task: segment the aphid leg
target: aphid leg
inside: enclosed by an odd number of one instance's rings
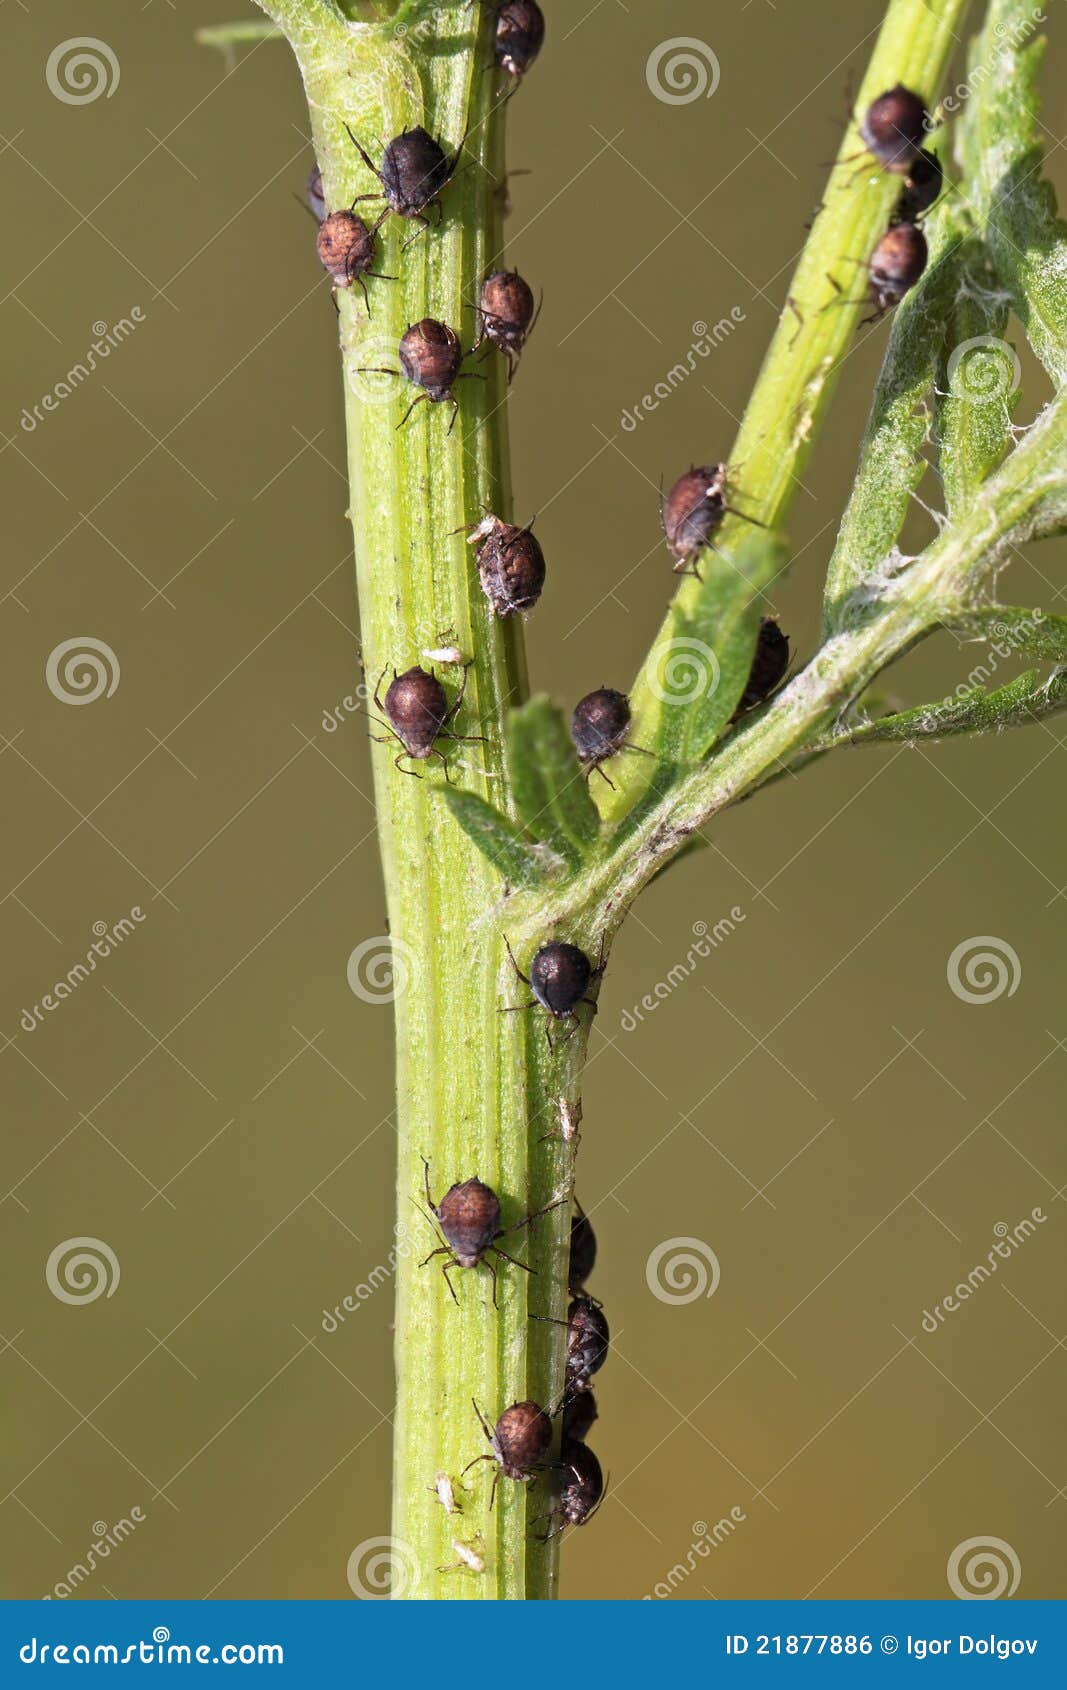
[[[537,1271],[529,1265],[501,1250],[495,1245],[491,1245],[490,1248],[495,1254],[501,1257],[513,1265],[527,1272],[532,1275]],[[492,1266],[487,1261],[486,1266]]]
[[[424,1167],[424,1184],[426,1200],[430,1209],[436,1214],[437,1206],[431,1196],[429,1184],[429,1163],[427,1158],[423,1157]]]
[[[409,769],[401,768],[401,762],[404,757],[411,755],[405,752],[400,752],[394,759],[394,764],[398,771],[402,774],[421,779],[422,777],[421,771],[414,769]]]
[[[345,127],[351,141],[367,169],[381,182],[382,178],[379,169],[375,166],[348,124],[346,122]],[[379,194],[357,196],[362,200],[373,198],[382,198]]]
[[[502,1230],[496,1234],[497,1238],[507,1235],[523,1228],[569,1201],[569,1195],[556,1199],[509,1227]]]
[[[459,411],[459,404],[453,393],[449,393],[448,397],[453,407],[451,419],[447,433],[451,435],[458,417]]]
[[[450,1278],[449,1274],[458,1264],[454,1261],[447,1264],[442,1264],[441,1271],[454,1301],[458,1307],[459,1300]]]
[[[451,1247],[443,1244],[429,1253],[430,1254],[419,1263],[420,1268],[425,1266],[436,1257],[442,1254],[451,1254]]]
[[[519,979],[529,986],[531,983],[530,978],[522,972],[517,963],[509,941],[506,935],[502,935],[507,950],[514,969]]]

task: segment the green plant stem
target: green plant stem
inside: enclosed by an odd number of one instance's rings
[[[554,1404],[562,1389],[563,1330],[529,1323],[529,1312],[562,1316],[569,1226],[567,1203],[500,1245],[546,1269],[536,1279],[496,1258],[498,1310],[487,1269],[452,1272],[458,1307],[440,1271],[443,1258],[418,1265],[439,1243],[424,1211],[424,1156],[435,1201],[454,1183],[477,1175],[500,1195],[505,1228],[570,1189],[563,1146],[538,1140],[556,1124],[556,1099],[585,1042],[582,1035],[548,1058],[541,1015],[500,1013],[530,997],[506,958],[499,877],[446,813],[436,792],[440,768],[422,764],[416,779],[394,767],[400,747],[383,726],[371,726],[386,742],[372,746],[379,836],[396,975],[398,1225],[395,1342],[397,1393],[394,1447],[394,1594],[442,1599],[544,1597],[554,1592],[557,1544],[543,1546],[529,1532],[530,1493],[519,1483],[502,1479],[490,1512],[492,1468],[482,1462],[460,1483],[462,1468],[489,1450],[471,1400],[493,1421],[515,1399]],[[490,510],[510,516],[503,361],[494,355],[456,389],[461,409],[450,433],[450,405],[423,403],[397,428],[416,391],[400,378],[363,374],[367,368],[398,369],[397,344],[406,326],[428,316],[450,323],[470,346],[477,281],[500,252],[501,86],[490,64],[486,9],[453,4],[404,7],[403,29],[346,23],[306,0],[271,0],[278,22],[295,29],[328,205],[336,208],[375,188],[343,128],[346,121],[376,160],[384,140],[420,123],[453,152],[470,124],[462,165],[443,195],[441,228],[386,219],[376,267],[399,281],[369,280],[371,320],[356,287],[338,296],[363,663],[369,691],[420,660],[424,649],[454,643],[470,659],[464,701],[450,729],[476,741],[445,746],[453,779],[507,810],[510,804],[502,731],[506,709],[526,696],[521,622],[491,616],[464,531]],[[452,1481],[463,1513],[449,1516],[433,1492],[439,1471]],[[454,1538],[475,1549],[485,1572],[458,1570]],[[439,670],[451,699],[459,693],[461,669]],[[323,279],[323,327],[333,320]]]
[[[789,290],[788,299],[746,410],[730,457],[740,508],[770,528],[782,527],[827,411],[856,323],[865,307],[865,262],[886,225],[901,180],[876,168],[853,123],[849,123]],[[900,82],[924,95],[931,109],[969,7],[969,0],[892,0],[853,108],[859,115],[880,92]],[[654,745],[661,708],[654,685],[679,619],[693,611],[700,585],[689,577],[681,585],[631,691],[634,742]],[[606,818],[618,818],[633,805],[649,775],[645,759],[631,759],[602,806]],[[729,517],[723,525],[721,544],[729,552],[745,525]],[[843,292],[839,295],[828,278],[832,276]]]

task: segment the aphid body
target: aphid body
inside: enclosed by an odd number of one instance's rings
[[[565,1398],[562,1423],[562,1438],[564,1446],[571,1443],[584,1441],[598,1417],[598,1410],[595,1396],[592,1389],[588,1388]]]
[[[893,221],[900,223],[915,223],[930,210],[941,194],[944,177],[941,162],[935,153],[921,150],[908,169],[904,188],[894,212]]]
[[[588,1391],[593,1375],[600,1370],[607,1358],[610,1338],[610,1332],[607,1320],[600,1305],[588,1297],[577,1297],[569,1304],[567,1321],[568,1335],[567,1341],[566,1384],[568,1394],[573,1395]]]
[[[600,773],[602,763],[624,748],[631,721],[629,700],[625,694],[614,689],[605,687],[594,690],[580,699],[573,712],[571,722],[571,735],[577,754],[587,773],[595,769]]]
[[[566,1200],[559,1199],[539,1210],[531,1213],[510,1227],[502,1229],[500,1203],[495,1191],[475,1177],[453,1184],[436,1205],[430,1191],[428,1163],[424,1160],[424,1180],[426,1201],[445,1241],[420,1264],[424,1266],[435,1257],[444,1254],[450,1258],[441,1268],[452,1296],[458,1302],[449,1274],[453,1268],[471,1269],[484,1264],[491,1274],[493,1282],[493,1302],[496,1307],[496,1269],[486,1258],[491,1253],[529,1272],[533,1270],[499,1248],[496,1242],[500,1237],[522,1229]]]
[[[766,700],[779,685],[787,671],[790,659],[790,641],[774,618],[766,617],[761,620],[755,653],[746,684],[734,718]]]
[[[533,1401],[521,1401],[513,1404],[502,1413],[492,1429],[475,1401],[473,1405],[493,1454],[476,1456],[465,1471],[481,1461],[490,1460],[497,1462],[490,1507],[495,1499],[496,1484],[501,1476],[519,1482],[530,1482],[543,1465],[552,1440],[552,1423],[546,1411]]]
[[[875,321],[900,302],[921,277],[926,267],[928,252],[927,242],[921,229],[916,224],[901,222],[891,226],[882,237],[872,255],[869,265],[870,298],[876,307],[875,315],[866,321]]]
[[[860,125],[860,133],[866,146],[883,169],[895,174],[907,174],[922,146],[929,127],[929,118],[922,97],[898,83],[876,98],[870,105]]]
[[[539,543],[529,527],[520,528],[489,514],[473,531],[468,542],[478,547],[477,558],[481,585],[494,614],[501,619],[531,610],[542,593],[546,574],[545,558]]]
[[[506,0],[497,7],[494,41],[494,54],[497,64],[512,77],[520,78],[526,74],[539,54],[545,35],[545,20],[540,7],[535,0]]]
[[[508,379],[510,383],[526,340],[536,320],[534,296],[529,286],[519,273],[514,271],[494,271],[487,276],[483,284],[480,301],[481,329],[478,345],[484,337],[502,351],[508,363]]]
[[[702,548],[708,546],[727,513],[759,526],[757,520],[727,503],[729,471],[725,464],[693,466],[675,482],[661,503],[661,522],[668,547],[675,557],[674,572],[679,573],[697,573],[694,560]]]
[[[325,216],[321,222],[316,239],[317,252],[321,263],[331,277],[334,293],[349,287],[354,281],[358,281],[369,311],[369,305],[364,276],[373,273],[371,267],[374,261],[378,224],[369,226],[350,210],[340,209]]]
[[[459,374],[464,355],[458,336],[450,326],[427,317],[410,326],[401,338],[399,345],[399,359],[406,379],[424,391],[410,405],[400,426],[407,420],[415,406],[424,399],[434,403],[449,402],[453,406],[452,427],[458,412],[458,403],[451,389]]]
[[[453,176],[463,144],[462,140],[455,155],[449,158],[440,145],[424,128],[418,126],[392,139],[384,149],[380,170],[376,167],[349,127],[348,133],[364,164],[379,181],[382,193],[358,196],[362,200],[385,198],[389,209],[400,217],[427,224],[426,208],[436,200]]]
[[[380,689],[385,670],[380,677],[374,691],[374,702],[383,714],[391,734],[402,745],[402,751],[394,760],[400,772],[414,775],[418,771],[400,768],[403,757],[423,762],[433,756],[437,756],[445,767],[446,778],[450,778],[447,761],[435,742],[442,738],[457,742],[478,740],[481,736],[463,736],[452,733],[448,727],[461,706],[466,686],[466,671],[457,697],[450,707],[442,683],[431,673],[415,665],[393,678],[382,701]],[[372,736],[381,744],[383,736]]]
[[[604,1480],[600,1463],[592,1449],[582,1441],[565,1445],[561,1451],[564,1473],[557,1509],[561,1524],[557,1529],[562,1530],[566,1525],[579,1526],[587,1523],[599,1506],[604,1494]]]
[[[320,222],[326,217],[326,207],[321,170],[316,164],[310,171],[305,188],[305,194],[307,205],[313,216]]]
[[[576,1211],[572,1217],[568,1277],[568,1287],[572,1297],[580,1296],[594,1268],[597,1254],[597,1239],[591,1222],[576,1200],[575,1205]]]

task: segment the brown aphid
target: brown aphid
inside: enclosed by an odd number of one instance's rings
[[[530,1273],[536,1271],[500,1249],[495,1241],[501,1237],[524,1228],[565,1201],[560,1198],[505,1229],[500,1226],[501,1213],[499,1200],[492,1189],[476,1178],[454,1184],[437,1205],[430,1194],[428,1164],[424,1157],[424,1176],[426,1200],[445,1242],[429,1254],[420,1266],[443,1254],[451,1259],[440,1268],[454,1300],[459,1302],[448,1274],[455,1268],[470,1269],[485,1264],[493,1280],[493,1305],[497,1307],[495,1266],[486,1259],[489,1252]]]
[[[426,317],[408,328],[399,342],[399,356],[403,372],[407,380],[423,390],[412,402],[398,427],[404,425],[417,405],[425,400],[433,403],[450,402],[453,410],[449,433],[454,426],[459,407],[451,387],[458,378],[464,354],[457,334],[447,324]]]
[[[615,689],[605,687],[594,690],[580,699],[573,712],[571,722],[571,737],[587,779],[595,770],[610,787],[614,785],[602,769],[603,763],[623,749],[646,754],[642,748],[629,744],[626,737],[630,727],[631,715],[628,697]]]
[[[943,168],[937,154],[924,150],[919,153],[909,168],[903,191],[895,209],[893,219],[894,223],[915,223],[930,210],[941,194],[944,180]]]
[[[349,210],[341,209],[326,215],[320,225],[316,239],[317,252],[321,263],[331,277],[333,295],[358,281],[370,316],[370,306],[364,279],[366,275],[381,276],[372,270],[380,221],[370,226]],[[396,279],[390,276],[379,279]]]
[[[575,1212],[572,1217],[568,1278],[568,1288],[572,1297],[581,1296],[594,1267],[597,1253],[597,1242],[592,1223],[575,1198]]]
[[[571,1443],[584,1442],[593,1425],[598,1420],[598,1410],[595,1395],[591,1388],[565,1398],[562,1423],[562,1438],[564,1446]]]
[[[305,188],[305,197],[308,208],[317,221],[321,222],[326,217],[326,207],[321,170],[316,164],[310,171]]]
[[[512,381],[523,347],[536,322],[540,307],[535,307],[533,292],[517,271],[494,271],[487,276],[482,288],[480,303],[481,328],[475,351],[486,338],[504,354],[508,367],[508,383]]]
[[[482,736],[462,736],[451,733],[448,726],[460,708],[465,691],[467,672],[465,667],[463,682],[454,702],[450,707],[443,686],[434,674],[415,665],[394,678],[387,689],[384,701],[379,696],[384,669],[374,690],[374,702],[382,712],[391,734],[403,748],[393,761],[401,773],[416,775],[419,771],[401,768],[402,758],[423,762],[434,756],[440,759],[445,769],[446,779],[450,778],[447,761],[435,743],[439,738],[468,743],[480,741]],[[373,735],[378,743],[385,743],[384,737]]]
[[[477,558],[481,585],[495,616],[502,618],[531,610],[541,595],[545,581],[546,567],[543,552],[530,526],[518,527],[490,515],[473,530],[468,543],[478,546]]]
[[[384,150],[380,169],[376,167],[350,128],[346,125],[351,140],[367,169],[379,180],[382,192],[358,196],[357,202],[385,198],[389,210],[401,217],[429,226],[426,209],[436,203],[440,214],[438,196],[451,180],[466,140],[466,133],[450,159],[438,141],[420,126],[404,132],[390,141]]]
[[[699,574],[695,564],[696,556],[709,544],[727,512],[759,526],[763,526],[727,502],[728,468],[725,464],[693,466],[675,482],[661,503],[661,521],[668,548],[675,556],[674,572]]]
[[[501,1414],[494,1429],[490,1425],[475,1401],[473,1405],[493,1454],[479,1455],[465,1468],[464,1473],[479,1462],[488,1460],[497,1462],[490,1504],[492,1509],[498,1480],[502,1476],[520,1482],[529,1482],[544,1465],[552,1437],[551,1419],[544,1409],[531,1400],[515,1403]]]
[[[505,0],[497,6],[494,39],[494,54],[497,64],[508,74],[517,80],[522,78],[532,66],[542,47],[545,34],[545,18],[536,0]]]
[[[869,299],[877,309],[865,322],[877,322],[887,311],[900,303],[907,293],[920,279],[926,267],[928,256],[927,242],[921,229],[916,224],[901,222],[890,227],[878,243],[870,260],[868,271],[870,287]]]
[[[774,618],[766,617],[761,620],[756,649],[746,684],[733,719],[766,700],[780,684],[788,668],[790,657],[790,641]]]
[[[860,125],[860,134],[867,148],[883,169],[895,174],[906,175],[914,162],[929,128],[929,117],[921,96],[898,83],[876,98],[870,105]]]

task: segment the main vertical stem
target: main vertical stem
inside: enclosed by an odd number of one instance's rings
[[[560,1329],[528,1323],[529,1286],[539,1312],[562,1314],[569,1223],[566,1205],[503,1244],[513,1254],[537,1264],[537,1279],[497,1259],[497,1301],[487,1269],[453,1272],[458,1307],[435,1261],[419,1266],[439,1241],[424,1210],[424,1157],[435,1201],[455,1182],[477,1176],[499,1193],[505,1228],[564,1191],[562,1150],[538,1140],[555,1122],[556,1067],[544,1056],[542,1018],[500,1012],[529,996],[507,963],[500,908],[505,890],[494,870],[452,821],[436,791],[440,765],[422,765],[415,779],[393,765],[399,747],[382,726],[387,741],[372,747],[379,833],[396,982],[398,1205],[393,1595],[516,1599],[553,1594],[556,1557],[528,1528],[535,1508],[524,1485],[502,1479],[490,1511],[491,1467],[485,1462],[460,1475],[474,1457],[490,1453],[471,1400],[493,1421],[512,1401],[531,1398],[550,1408],[561,1393]],[[490,510],[510,515],[502,360],[495,353],[455,388],[461,409],[451,433],[449,405],[423,403],[397,428],[416,389],[372,369],[398,369],[397,344],[406,326],[428,315],[449,324],[471,345],[480,280],[500,259],[502,87],[491,64],[488,9],[455,3],[407,10],[404,29],[353,24],[322,32],[301,56],[329,208],[345,206],[374,187],[342,127],[347,120],[375,162],[388,138],[421,124],[454,153],[467,132],[459,167],[426,231],[392,216],[384,223],[377,268],[399,280],[369,280],[371,320],[355,287],[338,297],[363,661],[369,688],[418,662],[426,648],[455,643],[469,660],[464,701],[450,729],[472,743],[444,743],[453,778],[507,809],[509,798],[502,730],[506,709],[526,696],[521,627],[491,616],[464,531]],[[437,1473],[448,1474],[462,1512],[448,1515],[433,1490]],[[473,1550],[485,1571],[458,1569],[454,1539]],[[462,670],[438,669],[451,698],[458,694]]]

